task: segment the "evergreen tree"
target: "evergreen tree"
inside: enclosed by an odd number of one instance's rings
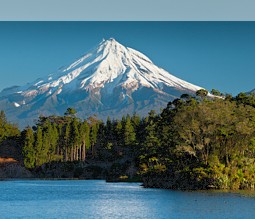
[[[47,152],[43,146],[43,139],[42,130],[40,126],[39,127],[38,125],[37,130],[35,134],[35,145],[36,161],[36,166],[41,166],[46,160],[44,159],[45,155],[44,153],[48,153]]]
[[[134,128],[131,122],[130,116],[127,116],[125,123],[124,130],[124,142],[125,146],[133,146],[135,144],[136,140],[136,136]]]
[[[6,138],[16,137],[20,135],[20,132],[17,126],[12,124],[8,122],[6,117],[4,111],[0,111],[0,143],[4,140],[8,139]]]
[[[69,153],[70,155],[70,123],[67,123],[64,127],[64,137],[63,135],[64,143],[64,161],[68,161],[71,160]]]
[[[51,142],[49,141],[51,141],[50,137],[49,130],[45,129],[47,130],[44,130],[43,135],[43,150],[41,154],[40,155],[42,161],[42,165],[43,163],[47,163],[51,162],[50,155]]]
[[[67,109],[64,115],[74,117],[77,112],[76,111],[74,108],[67,108]]]
[[[80,159],[83,161],[85,161],[86,157],[86,149],[89,148],[90,148],[90,129],[88,124],[85,120],[82,124],[81,122],[80,128],[80,132],[79,130],[80,134],[82,147],[81,145],[81,155]]]
[[[71,161],[75,160],[79,160],[79,153],[81,144],[80,143],[81,140],[79,130],[79,124],[77,120],[78,119],[73,119],[71,123],[70,129],[71,127],[70,134],[71,151]]]
[[[113,127],[112,122],[110,118],[111,117],[108,117],[106,122],[105,129],[106,144],[109,143],[113,141]]]
[[[117,120],[115,128],[115,132],[116,138],[117,143],[116,144],[120,146],[123,146],[123,142],[124,136],[123,126],[121,121]]]
[[[97,136],[99,128],[99,124],[95,121],[95,122],[91,124],[90,134],[90,138],[91,152],[93,158],[95,157],[96,153],[96,147],[95,149],[97,141]]]
[[[221,96],[221,95],[220,91],[216,90],[217,89],[212,89],[211,92],[212,94],[217,96]]]
[[[199,89],[201,90],[196,91],[196,96],[203,98],[204,98],[208,95],[208,91],[204,89]]]
[[[36,165],[36,152],[34,146],[34,135],[33,130],[29,127],[27,127],[23,132],[22,134],[23,138],[24,144],[22,151],[24,158],[24,165],[28,168],[34,168]]]

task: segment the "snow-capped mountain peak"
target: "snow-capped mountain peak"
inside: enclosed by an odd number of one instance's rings
[[[51,89],[56,90],[61,93],[63,89],[82,89],[87,91],[104,87],[107,83],[108,91],[112,91],[117,86],[135,91],[141,86],[157,89],[161,90],[163,84],[170,87],[175,87],[179,89],[187,89],[193,91],[200,89],[200,87],[196,86],[177,78],[169,73],[153,64],[151,60],[141,53],[133,49],[123,46],[111,37],[110,39],[102,41],[97,47],[86,54],[63,70],[60,71],[55,74],[50,75],[43,79],[39,79],[32,83],[19,88],[17,92],[23,92],[25,96],[37,95],[46,92],[50,92]]]
[[[53,112],[57,114],[62,112],[65,108],[71,104],[75,107],[76,105],[82,109],[85,107],[82,104],[86,103],[89,109],[87,113],[111,110],[114,112],[117,110],[121,113],[121,108],[126,107],[133,104],[132,111],[140,111],[149,106],[153,102],[157,102],[156,98],[160,96],[160,100],[166,103],[184,93],[195,93],[200,87],[189,83],[174,76],[156,65],[146,56],[137,50],[124,46],[111,37],[110,39],[101,41],[98,46],[91,50],[68,66],[60,69],[57,72],[20,87],[17,86],[5,89],[0,94],[0,100],[8,100],[13,108],[23,113],[32,109],[37,109],[37,114],[41,112],[46,113]],[[45,108],[45,104],[49,108],[50,110]],[[157,108],[158,106],[154,104],[153,106]]]

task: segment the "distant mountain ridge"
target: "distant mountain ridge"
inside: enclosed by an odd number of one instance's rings
[[[101,42],[96,48],[90,51],[67,67],[59,70],[54,74],[36,80],[23,86],[15,86],[2,90],[0,94],[0,108],[5,111],[9,119],[14,122],[18,122],[22,126],[32,124],[39,115],[62,115],[68,107],[74,107],[77,111],[77,116],[84,118],[94,114],[103,119],[109,116],[116,118],[128,113],[131,114],[135,112],[140,115],[144,115],[152,109],[158,110],[162,107],[165,107],[168,102],[178,97],[184,93],[193,94],[201,88],[178,78],[172,75],[163,69],[156,66],[150,59],[140,52],[122,45],[112,38]]]

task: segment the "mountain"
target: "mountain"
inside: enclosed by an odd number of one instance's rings
[[[252,90],[246,93],[249,94],[255,94],[255,89]]]
[[[144,115],[152,109],[158,110],[166,106],[168,102],[178,97],[184,93],[193,94],[201,88],[178,78],[169,73],[163,69],[158,67],[147,57],[136,50],[123,46],[111,37],[109,40],[104,40],[95,48],[90,51],[67,67],[59,69],[56,73],[47,76],[36,80],[23,86],[15,86],[7,88],[1,91],[0,96],[0,107],[11,121],[17,122],[22,126],[31,124],[37,119],[39,115],[62,115],[68,107],[74,107],[77,111],[77,117],[85,118],[96,113],[99,118],[105,119],[108,116],[118,118],[127,113],[131,114],[135,112],[138,114]]]

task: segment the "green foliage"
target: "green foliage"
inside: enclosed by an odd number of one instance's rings
[[[24,141],[23,150],[22,150],[24,158],[24,163],[27,168],[34,168],[36,165],[36,151],[34,147],[34,137],[33,130],[29,127],[25,129],[22,134],[23,134]]]
[[[196,91],[196,96],[203,98],[207,96],[208,95],[208,91],[204,89],[199,89],[201,90]]]
[[[121,120],[112,120],[108,118],[105,124],[94,117],[82,121],[72,116],[56,117],[58,116],[41,117],[34,129],[28,128],[22,132],[24,161],[26,167],[33,168],[47,162],[58,161],[84,161],[88,159],[109,163],[116,161],[116,165],[112,165],[109,174],[125,180],[131,163],[135,168],[139,168],[139,172],[145,183],[150,181],[150,186],[174,188],[203,189],[207,188],[228,189],[254,189],[255,179],[255,96],[241,93],[235,97],[225,94],[225,99],[215,98],[205,98],[208,94],[207,90],[202,89],[196,92],[197,98],[188,95],[184,95],[168,104],[159,115],[154,111],[149,112],[148,117],[142,118],[135,114],[131,118],[129,115],[123,116]],[[9,131],[4,114],[0,115],[0,126]],[[213,89],[211,94],[222,95],[219,91]],[[1,139],[6,138],[2,130]],[[117,162],[117,161],[125,161],[125,165]],[[75,115],[69,113],[65,115]],[[80,175],[79,170],[76,175]]]
[[[16,125],[14,125],[8,122],[5,115],[4,111],[0,111],[0,143],[5,140],[9,138],[16,137],[20,135],[20,132]]]
[[[73,116],[50,116],[48,117],[40,117],[35,127],[33,127],[34,131],[30,128],[23,131],[23,147],[24,163],[27,168],[32,168],[40,166],[46,163],[57,161],[85,161],[87,148],[91,146],[91,138],[94,144],[95,144],[97,132],[97,124],[95,119],[92,125],[85,121],[81,121]],[[69,115],[73,115],[71,107],[67,111]]]
[[[131,122],[131,120],[129,116],[127,116],[124,127],[124,142],[125,146],[131,146],[135,144],[136,138],[136,134],[133,126]]]
[[[247,94],[242,92],[238,94],[235,98],[235,99],[239,105],[240,104],[249,105],[255,107],[255,97],[254,93],[250,94]]]
[[[212,88],[211,93],[216,96],[221,96],[221,92],[215,89],[213,89]]]
[[[43,143],[43,136],[41,127],[38,127],[36,132],[35,135],[35,146],[34,144],[35,150],[37,155],[40,155],[40,157],[36,157],[36,160],[35,165],[38,166],[42,165],[46,160],[42,159],[45,157],[46,157],[44,153],[45,152],[48,150],[44,150],[45,145],[46,145],[44,141]],[[49,139],[47,138],[46,138],[47,140]],[[44,146],[43,144],[44,142]]]
[[[73,116],[77,113],[75,109],[73,108],[68,108],[65,113],[66,116]]]

